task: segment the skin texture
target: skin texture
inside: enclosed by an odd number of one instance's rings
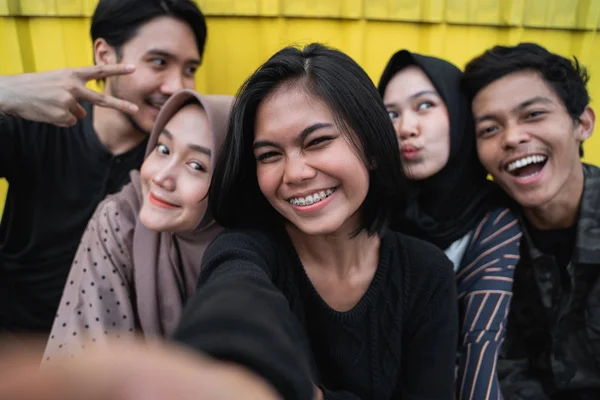
[[[156,147],[143,163],[140,174],[143,196],[143,203],[140,213],[140,221],[148,228],[155,231],[177,232],[192,231],[199,223],[206,210],[206,198],[211,176],[211,156],[205,152],[212,152],[213,142],[208,117],[203,109],[196,105],[188,105],[177,113],[167,124],[159,137]]]
[[[100,65],[112,64],[117,62],[136,65],[136,72],[128,76],[116,77],[106,81],[105,92],[128,101],[137,105],[139,109],[130,119],[137,128],[146,133],[150,132],[159,111],[158,107],[162,106],[169,96],[179,90],[186,88],[194,89],[194,78],[196,70],[201,62],[193,32],[187,24],[171,17],[158,17],[141,26],[137,34],[121,48],[121,56],[103,40],[99,39],[95,44],[95,53],[96,63]],[[122,114],[115,114],[113,117],[125,122]]]
[[[269,96],[259,107],[256,120],[254,151],[257,162],[257,175],[260,188],[266,199],[293,226],[306,234],[313,235],[331,234],[347,226],[356,229],[359,220],[357,212],[365,199],[368,189],[368,170],[352,145],[345,135],[336,125],[332,114],[328,107],[319,100],[301,90],[282,87]],[[314,212],[302,212],[290,203],[288,199],[302,197],[336,187],[338,188],[328,201],[327,205]],[[308,128],[312,133],[303,138],[301,134]]]
[[[447,108],[427,75],[418,66],[408,66],[395,74],[386,87],[383,99],[395,129],[399,141],[400,151],[405,171],[408,177],[413,180],[421,180],[431,177],[441,170],[448,162],[450,151],[450,125]],[[416,154],[410,154],[409,148],[417,149]]]
[[[523,207],[529,220],[540,229],[566,228],[574,224],[583,188],[583,175],[578,146],[592,134],[595,118],[593,110],[589,107],[584,110],[577,122],[572,119],[558,96],[539,74],[532,72],[518,72],[506,76],[493,82],[481,90],[474,99],[472,107],[476,122],[477,148],[481,162],[502,188]],[[508,163],[529,155],[548,157],[546,163],[535,178],[526,180],[519,179],[507,170]]]
[[[30,350],[41,343],[24,341],[20,345],[4,342],[6,348],[0,350],[0,399],[57,400],[72,400],[85,398],[92,400],[156,400],[161,399],[188,400],[197,399],[214,400],[239,398],[273,400],[280,397],[259,377],[238,366],[212,360],[199,354],[161,343],[122,338],[106,347],[95,348],[89,343],[84,357],[79,357],[75,360],[64,360],[51,367],[39,370],[39,354]]]

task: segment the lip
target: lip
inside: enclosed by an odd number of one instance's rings
[[[163,199],[151,192],[150,192],[148,197],[149,197],[150,204],[151,203],[156,206],[162,208],[166,209],[170,209],[179,208],[179,206],[175,204],[169,202]]]
[[[539,183],[545,175],[546,171],[546,166],[547,168],[548,164],[549,157],[546,162],[540,170],[539,172],[534,175],[529,177],[523,178],[518,177],[509,172],[506,168],[503,169],[504,173],[508,175],[510,179],[518,185],[523,186],[528,186]],[[512,161],[514,161],[519,159],[523,157],[518,157],[507,163],[506,164],[507,167]],[[545,155],[540,153],[534,153],[530,155]]]
[[[146,101],[144,103],[153,115],[157,116],[159,113],[162,107],[162,105],[158,107],[155,105],[151,103]]]
[[[403,158],[410,159],[416,157],[419,153],[421,149],[411,145],[404,145],[400,148]]]
[[[290,201],[291,199],[298,198],[303,198],[308,196],[309,195],[313,195],[316,193],[320,193],[321,191],[325,191],[325,192],[330,189],[336,189],[340,186],[339,185],[337,186],[333,186],[312,190],[308,191],[308,190],[303,192],[294,194],[294,195],[287,197],[286,201]]]
[[[512,157],[508,160],[501,163],[500,168],[505,171],[508,172],[508,166],[513,162],[520,159],[532,156],[541,156],[546,157],[547,161],[550,157],[546,154],[541,152],[533,152],[531,153],[524,153],[517,156]]]
[[[292,206],[295,211],[302,214],[306,214],[315,212],[320,210],[326,206],[331,202],[331,199],[335,197],[339,190],[339,189],[324,199],[312,204],[308,206],[298,206],[288,203]]]

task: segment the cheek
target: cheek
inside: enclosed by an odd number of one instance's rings
[[[281,167],[276,164],[272,164],[268,165],[257,165],[256,171],[258,184],[261,191],[266,198],[271,198],[276,196],[277,190],[281,181],[281,175],[280,171]]]
[[[154,151],[153,153],[149,155],[143,163],[140,170],[140,177],[143,185],[148,185],[149,183],[160,169],[160,162],[156,158]]]
[[[494,153],[494,144],[480,141],[477,141],[477,149],[479,160],[486,170],[491,171],[493,170],[492,166],[493,166],[495,162]]]
[[[156,71],[150,67],[143,64],[138,64],[136,72],[130,76],[125,76],[121,78],[125,83],[126,87],[133,93],[144,93],[153,91],[161,85],[162,74]]]
[[[197,209],[201,207],[200,204],[206,198],[208,191],[210,182],[207,176],[202,178],[194,177],[181,177],[177,182],[177,186],[179,189],[179,197],[181,202],[188,208],[193,209]]]

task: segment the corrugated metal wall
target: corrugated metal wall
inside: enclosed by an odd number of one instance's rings
[[[391,53],[401,48],[443,57],[462,67],[469,59],[495,44],[515,44],[522,41],[533,41],[565,56],[575,56],[590,69],[591,76],[590,89],[593,100],[600,97],[600,0],[208,0],[196,0],[208,17],[209,38],[204,61],[197,78],[197,89],[202,92],[234,94],[244,79],[275,51],[288,44],[305,44],[316,40],[334,46],[346,52],[364,67],[376,83]],[[91,42],[89,38],[89,22],[97,0],[0,0],[0,75],[88,65],[92,63]],[[586,161],[600,165],[600,134],[586,142]],[[0,194],[7,188],[0,184]]]

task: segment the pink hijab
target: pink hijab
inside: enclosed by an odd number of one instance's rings
[[[179,320],[185,301],[194,293],[203,254],[207,246],[222,228],[217,225],[208,210],[194,231],[181,233],[158,232],[150,230],[141,223],[138,217],[143,201],[139,172],[133,171],[131,183],[121,193],[122,199],[133,207],[135,213],[125,213],[136,217],[130,223],[135,225],[132,246],[134,304],[142,331],[147,336],[166,336],[173,332]],[[231,96],[202,95],[190,90],[183,90],[173,95],[162,108],[157,118],[147,146],[146,157],[154,150],[160,133],[164,127],[186,102],[197,98],[207,114],[213,138],[211,162],[213,167],[226,134],[228,119],[233,100]]]

